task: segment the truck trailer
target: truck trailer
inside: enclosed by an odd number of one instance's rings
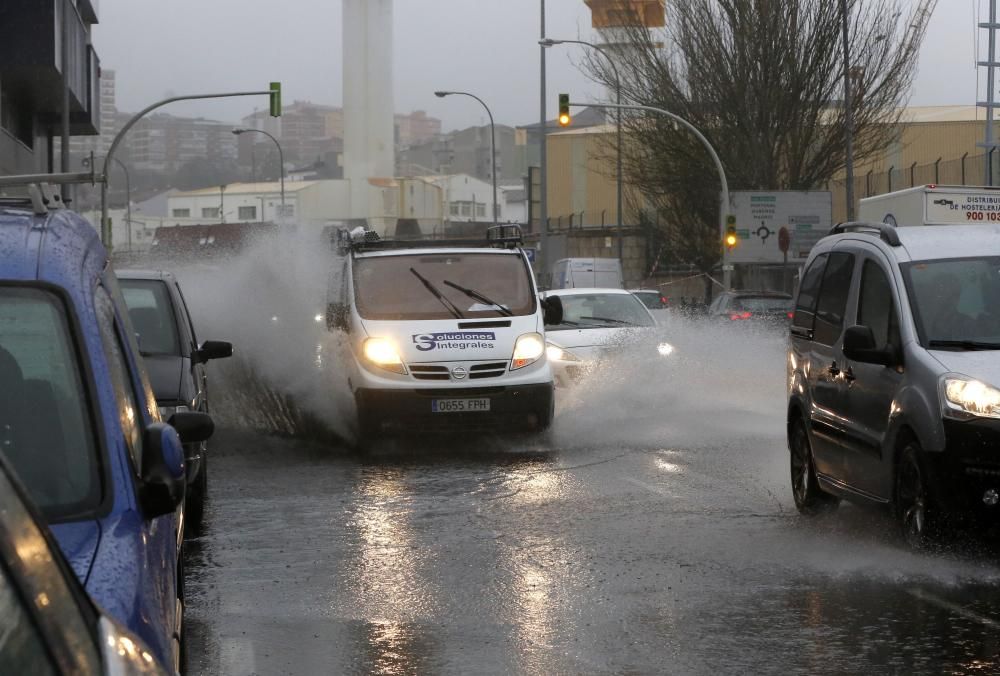
[[[989,222],[1000,223],[1000,188],[971,186],[941,186],[931,184],[866,198],[860,200],[859,221],[882,222],[894,226],[944,225],[971,224]]]

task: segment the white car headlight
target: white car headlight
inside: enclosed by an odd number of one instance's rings
[[[957,374],[949,374],[942,378],[942,391],[943,411],[946,416],[964,420],[974,417],[979,417],[1000,419],[1000,390],[983,382]]]
[[[510,370],[516,370],[525,367],[537,361],[545,352],[545,343],[543,337],[537,333],[528,333],[520,336],[516,341],[511,363]]]
[[[674,353],[675,349],[671,344],[665,342],[661,342],[657,347],[658,353],[662,356],[668,356]]]
[[[558,346],[551,343],[546,343],[546,354],[549,361],[579,361],[579,358],[574,355],[570,352]]]
[[[400,374],[406,374],[406,369],[399,354],[392,341],[384,338],[369,338],[364,342],[363,349],[364,357],[371,363],[383,369]]]
[[[318,323],[322,322],[324,319],[324,315],[318,313],[314,316],[314,320],[317,324]]]

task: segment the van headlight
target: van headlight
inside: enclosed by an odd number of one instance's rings
[[[579,358],[574,355],[570,352],[558,346],[551,343],[546,343],[546,353],[549,361],[558,361],[571,362],[580,361]]]
[[[957,374],[950,374],[942,377],[942,389],[943,412],[945,416],[961,420],[967,420],[974,417],[1000,419],[1000,390],[983,382]]]
[[[510,368],[513,371],[527,366],[535,362],[545,353],[546,347],[543,337],[537,333],[528,333],[520,336],[516,341]]]
[[[363,345],[363,352],[365,359],[374,365],[391,372],[406,375],[406,369],[398,352],[392,341],[384,338],[368,338]]]

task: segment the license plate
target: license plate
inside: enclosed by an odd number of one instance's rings
[[[432,412],[437,413],[478,412],[483,412],[490,411],[490,398],[474,398],[472,399],[438,399],[432,400],[431,404]]]

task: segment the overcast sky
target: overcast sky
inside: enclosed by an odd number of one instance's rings
[[[341,0],[168,0],[100,0],[100,25],[94,28],[94,39],[103,67],[116,69],[118,109],[131,112],[171,94],[266,88],[270,80],[281,80],[285,104],[300,99],[339,106],[342,99]],[[538,121],[538,67],[539,0],[397,0],[395,7],[395,92],[397,113],[421,108],[442,119],[446,130],[486,122],[485,113],[469,98],[436,99],[432,92],[437,89],[465,89],[480,95],[491,107],[498,123],[521,124]],[[986,0],[939,0],[922,53],[912,103],[916,105],[971,104],[977,99],[975,6]],[[576,67],[581,55],[574,46],[549,50],[548,82],[551,101],[559,91],[572,92],[577,99],[600,92]],[[587,39],[592,36],[589,11],[582,0],[547,0],[548,36]],[[233,121],[267,104],[264,98],[173,105],[169,112]]]

